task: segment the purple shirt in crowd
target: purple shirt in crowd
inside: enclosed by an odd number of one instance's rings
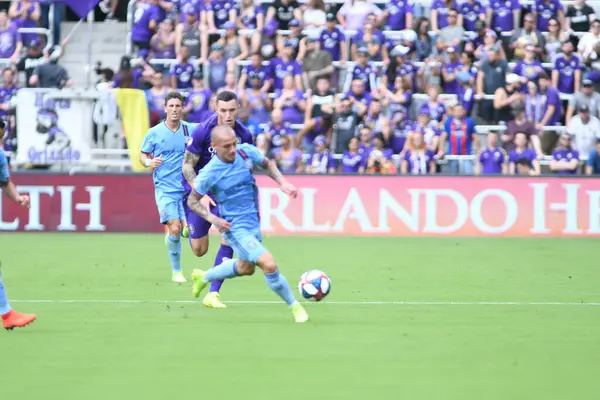
[[[498,174],[502,174],[502,167],[505,161],[506,154],[501,148],[495,147],[497,148],[488,148],[480,152],[479,158],[478,160],[482,167],[481,173],[485,175]]]
[[[575,83],[575,79],[574,75],[576,70],[583,70],[583,63],[579,55],[574,53],[569,58],[563,53],[558,53],[553,60],[553,71],[559,71],[558,88],[559,92],[563,93],[572,94],[574,93]]]
[[[319,40],[321,49],[330,53],[333,61],[339,61],[341,57],[341,42],[346,40],[345,35],[339,28],[335,27],[333,31],[330,31],[326,29],[323,29],[320,35]]]
[[[408,162],[408,174],[420,175],[430,173],[430,162],[436,158],[432,150],[426,149],[423,154],[417,154],[410,150],[407,150],[404,155],[403,160]]]
[[[1,87],[0,88],[0,104],[6,104],[11,102],[13,95],[14,97],[19,89],[19,88],[15,86],[8,87],[4,86],[3,86]],[[8,115],[8,111],[0,110],[0,117],[4,118]]]
[[[140,85],[143,74],[143,71],[138,68],[133,68],[132,71],[133,78],[132,87],[134,89],[140,89]],[[121,73],[118,73],[114,76],[112,88],[119,88],[121,84]]]
[[[386,5],[384,10],[389,12],[389,16],[387,20],[386,25],[388,30],[404,30],[406,27],[406,14],[411,13],[409,14],[414,14],[414,8],[412,0],[390,0]]]
[[[550,19],[554,18],[558,18],[558,12],[565,9],[559,0],[548,0],[548,3],[544,0],[535,0],[534,4],[529,6],[530,11],[537,13],[537,30],[542,31],[548,31],[548,23]]]
[[[546,93],[541,93],[544,104],[542,115],[545,115],[549,105],[555,105],[554,114],[547,123],[549,125],[555,125],[559,123],[561,119],[561,105],[560,94],[557,89],[552,87],[548,87]]]
[[[537,81],[540,72],[543,71],[540,61],[536,60],[531,63],[526,62],[522,60],[523,61],[518,61],[513,70],[514,73],[520,76],[527,78],[528,80]]]
[[[353,68],[351,72],[352,80],[359,79],[364,82],[365,86],[365,91],[370,92],[376,88],[371,88],[371,78],[374,77],[375,72],[373,68],[369,65],[365,67],[361,67],[361,66],[357,64]]]
[[[270,136],[271,144],[271,148],[279,148],[281,145],[281,136],[284,135],[293,136],[293,132],[289,126],[285,123],[280,126],[275,126],[272,121],[265,127],[264,132]]]
[[[480,15],[486,13],[486,9],[479,0],[469,1],[471,0],[460,3],[458,7],[459,14],[463,14],[463,26],[465,31],[474,32],[476,31],[476,21],[480,19]]]
[[[38,2],[35,2],[27,8],[27,17],[22,18],[20,14],[24,5],[18,1],[16,10],[19,16],[11,21],[16,25],[17,28],[38,28],[38,23],[31,18],[31,14],[35,11],[35,4]],[[26,33],[22,35],[22,39],[26,45],[33,40],[37,39],[37,33]]]
[[[506,32],[514,30],[513,21],[513,10],[520,10],[521,6],[519,0],[490,0],[489,6],[493,11],[492,29],[498,31],[504,31]]]
[[[290,60],[289,62],[285,62],[282,58],[275,58],[271,60],[271,65],[272,73],[274,77],[274,89],[283,89],[283,79],[288,75],[292,75],[294,76],[302,74],[302,69],[299,63],[294,60]]]
[[[457,4],[454,0],[449,8],[444,0],[433,0],[431,4],[431,10],[437,10],[438,14],[437,15],[438,28],[441,29],[448,26],[448,13],[450,8],[457,8]]]
[[[452,94],[459,95],[461,91],[461,86],[459,81],[455,78],[454,80],[444,83],[444,90],[446,94]],[[458,62],[453,63],[449,62],[442,67],[444,71],[448,74],[454,74],[462,69],[462,64]]]
[[[229,21],[229,12],[233,9],[235,9],[235,5],[233,1],[225,0],[211,0],[207,5],[205,10],[214,12],[214,24],[217,29],[221,29],[225,23],[225,22]]]
[[[459,102],[462,104],[465,109],[467,115],[471,115],[471,112],[475,102],[474,89],[471,87],[464,88],[462,86],[459,91],[458,98]]]
[[[427,102],[420,107],[419,113],[429,114],[431,120],[441,122],[443,118],[447,113],[447,109],[443,103],[437,103],[433,105]]]
[[[302,90],[296,90],[292,99],[285,100],[282,104],[282,109],[283,119],[284,123],[295,124],[302,124],[304,121],[304,112],[300,110],[297,106],[297,102],[303,99],[304,95]],[[278,89],[275,93],[275,98],[278,99],[282,97],[282,91]]]
[[[180,0],[179,11],[180,9],[180,22],[184,23],[186,19],[186,15],[190,14],[194,14],[198,19],[201,13],[201,12],[205,11],[205,2],[201,0]]]
[[[571,149],[557,149],[553,151],[552,157],[554,161],[566,161],[568,162],[572,160],[579,160],[579,152],[575,150]],[[578,166],[576,169],[570,170],[557,171],[558,174],[566,175],[573,174],[577,174],[578,170]]]
[[[211,140],[210,139],[212,129],[218,125],[218,116],[216,113],[203,123],[197,126],[192,133],[190,142],[186,145],[186,150],[193,154],[200,156],[198,163],[195,167],[195,171],[196,173],[206,165],[212,158],[215,154],[213,149],[210,144]],[[238,119],[234,125],[234,130],[239,140],[239,143],[244,143],[253,144],[253,136],[245,126],[244,127]],[[182,182],[185,190],[190,191],[191,189],[184,176],[182,178]]]
[[[307,165],[311,167],[311,171],[314,173],[322,173],[324,174],[328,172],[329,168],[335,168],[335,162],[331,154],[327,149],[322,152],[316,152],[312,153],[309,160],[308,159]]]
[[[264,14],[264,12],[261,6],[256,6],[253,13],[252,17],[250,17],[246,14],[242,15],[241,17],[241,21],[242,25],[246,27],[246,29],[256,29],[257,27],[257,15],[260,14]]]
[[[149,42],[153,35],[153,33],[149,27],[151,21],[159,21],[159,8],[155,5],[148,3],[140,3],[135,10],[131,34],[132,34],[132,42]]]
[[[516,163],[523,159],[528,161],[528,162],[531,167],[533,162],[536,158],[536,154],[534,150],[529,148],[525,148],[521,153],[516,149],[509,152],[508,159],[509,163]],[[518,174],[518,168],[516,168],[514,173]]]
[[[266,65],[261,65],[258,69],[254,66],[250,64],[243,68],[242,73],[247,75],[246,87],[251,89],[250,78],[257,77],[259,78],[261,83],[260,86],[261,88],[267,80],[272,79],[272,74],[271,67]]]
[[[291,174],[296,173],[297,166],[298,160],[302,158],[302,154],[300,150],[296,148],[293,148],[290,153],[284,156],[280,148],[276,148],[272,151],[272,155],[277,161],[278,167],[283,174]]]
[[[188,114],[187,119],[190,122],[196,123],[200,123],[207,119],[212,113],[209,108],[210,104],[210,99],[212,92],[208,89],[204,89],[199,91],[192,90],[189,94],[186,101],[186,108],[189,104],[192,106],[191,110]]]
[[[192,77],[195,73],[196,69],[194,65],[188,62],[184,64],[180,63],[175,64],[171,67],[170,74],[176,76],[177,84],[177,89],[188,89],[192,88]]]
[[[11,58],[15,51],[17,43],[22,41],[21,35],[17,30],[17,25],[8,23],[10,24],[4,29],[0,29],[0,58]]]
[[[359,151],[355,153],[351,153],[350,151],[346,151],[343,155],[340,163],[342,167],[341,172],[344,173],[358,173],[361,166],[364,168],[366,164],[366,160],[364,152]]]

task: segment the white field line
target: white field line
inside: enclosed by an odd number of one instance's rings
[[[510,301],[346,301],[325,301],[318,303],[324,305],[378,305],[401,306],[559,306],[600,307],[600,302],[532,302]],[[12,300],[11,303],[39,303],[62,304],[82,303],[93,304],[193,304],[201,302],[194,300],[90,300]],[[259,305],[281,305],[282,301],[224,301],[228,304]]]

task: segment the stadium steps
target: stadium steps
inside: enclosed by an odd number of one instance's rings
[[[125,43],[127,35],[127,27],[126,23],[109,23],[95,22],[93,27],[92,46],[92,67],[93,69],[98,61],[102,62],[103,66],[111,68],[116,71],[118,67],[121,56],[125,53]],[[60,62],[68,71],[73,81],[75,87],[85,87],[87,80],[87,66],[88,44],[89,37],[87,24],[82,24],[71,37],[67,49]],[[76,23],[67,22],[63,22],[61,28],[61,34],[63,39],[70,33]],[[92,72],[92,85],[96,80],[96,75]]]

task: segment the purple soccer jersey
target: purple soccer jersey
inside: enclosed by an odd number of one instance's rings
[[[270,136],[271,144],[271,149],[278,149],[281,145],[281,136],[286,135],[293,136],[293,132],[289,126],[285,123],[280,126],[276,127],[271,121],[263,131]]]
[[[29,5],[26,10],[27,15],[24,19],[21,14],[23,7],[23,3],[19,2],[17,4],[16,10],[19,16],[11,21],[16,25],[17,28],[37,28],[39,23],[31,18],[31,14],[35,11],[35,3]],[[37,33],[26,33],[22,35],[22,39],[26,45],[33,40],[37,39]]]
[[[186,151],[199,156],[200,158],[194,169],[197,174],[212,158],[215,155],[214,150],[210,145],[210,136],[212,129],[218,125],[218,116],[216,113],[203,123],[197,126],[191,135],[191,139],[186,146]],[[191,210],[187,205],[187,200],[192,190],[184,177],[182,177],[183,186],[186,191],[183,201],[183,204],[189,230],[190,238],[194,239],[203,237],[207,235],[211,225]],[[234,130],[238,139],[238,143],[244,143],[253,144],[253,139],[252,135],[247,128],[242,125],[240,121],[236,121]],[[218,215],[218,205],[210,210],[213,214]]]
[[[481,173],[486,175],[501,174],[502,172],[502,167],[505,161],[506,156],[504,151],[499,148],[488,148],[480,152],[478,160],[482,167]]]
[[[451,8],[457,8],[457,5],[455,1],[453,1],[449,8],[444,0],[433,0],[431,4],[431,10],[436,10],[437,12],[438,27],[441,31],[441,29],[448,26],[448,13]]]
[[[371,88],[370,80],[371,82],[371,76],[375,74],[375,70],[369,65],[365,67],[361,67],[360,65],[355,65],[351,72],[352,80],[359,79],[364,82],[365,86],[365,91],[368,92],[376,88]]]
[[[384,10],[389,12],[389,16],[387,20],[386,25],[388,30],[404,30],[406,27],[406,14],[411,13],[409,14],[414,14],[414,6],[412,0],[390,0],[386,5]]]
[[[552,105],[555,107],[553,115],[547,123],[549,125],[556,125],[560,122],[561,118],[561,105],[560,94],[557,89],[549,86],[545,93],[542,93],[543,106],[543,110],[542,115],[546,113],[548,106]]]
[[[242,25],[244,25],[246,29],[256,29],[257,27],[257,15],[260,14],[264,14],[264,12],[261,6],[256,6],[253,13],[251,17],[246,14],[242,15],[241,17],[241,21]]]
[[[207,4],[206,11],[214,11],[214,24],[217,29],[221,29],[226,22],[229,21],[229,13],[232,9],[235,10],[235,4],[233,1],[225,0],[212,0]]]
[[[283,80],[286,76],[290,74],[294,76],[302,74],[302,69],[299,63],[294,60],[290,60],[289,62],[285,62],[282,58],[274,58],[271,62],[272,75],[274,76],[274,84],[273,82],[274,89],[283,89]]]
[[[320,35],[319,40],[321,49],[330,53],[333,61],[339,61],[341,57],[341,42],[346,40],[344,33],[338,28],[334,27],[333,32],[326,29],[323,29]]]
[[[10,103],[12,99],[16,94],[19,89],[18,87],[14,86],[9,87],[3,86],[1,87],[0,88],[0,102],[1,104],[5,104]],[[8,113],[7,111],[1,110],[0,111],[0,117],[4,118],[7,117]]]
[[[304,121],[304,112],[299,109],[296,104],[304,98],[304,93],[300,90],[296,90],[292,98],[282,102],[282,109],[283,119],[284,123],[295,124],[302,124]],[[279,100],[282,96],[282,91],[278,89],[275,93],[275,98]]]
[[[511,31],[514,29],[513,18],[513,11],[522,9],[520,4],[518,0],[490,0],[489,7],[494,11],[492,21],[492,29],[498,31]]]
[[[298,160],[302,159],[302,153],[298,148],[293,148],[291,152],[286,156],[284,156],[280,148],[277,148],[272,151],[273,159],[274,157],[277,161],[278,166],[281,172],[285,174],[291,174],[296,173],[297,166]]]
[[[307,163],[308,166],[310,166],[313,173],[320,173],[324,174],[328,172],[329,168],[335,168],[335,162],[331,154],[327,149],[322,152],[316,152],[312,153]]]
[[[426,103],[422,105],[419,111],[421,113],[428,114],[431,120],[441,122],[443,118],[447,113],[447,110],[443,103],[438,103],[434,105],[430,104],[430,102],[426,102]]]
[[[528,63],[524,61],[519,61],[514,68],[513,72],[518,75],[526,78],[530,80],[536,81],[538,79],[540,72],[543,71],[541,63],[536,60],[531,63]]]
[[[243,67],[242,74],[247,74],[246,87],[251,89],[250,79],[255,77],[259,78],[261,83],[260,86],[262,87],[266,81],[272,79],[272,72],[270,66],[265,65],[261,65],[258,69],[251,64]]]
[[[479,0],[470,1],[470,0],[459,3],[461,4],[458,7],[459,14],[463,14],[463,26],[466,31],[475,32],[476,30],[476,24],[477,20],[479,20],[481,15],[486,13],[486,9]]]
[[[201,0],[180,0],[179,11],[180,9],[180,23],[185,22],[187,14],[194,14],[197,18],[200,16],[201,12],[205,11],[206,7],[205,6],[205,2]]]
[[[192,81],[192,77],[196,71],[196,67],[192,64],[188,62],[184,64],[180,63],[175,64],[171,67],[170,74],[176,76],[177,84],[177,89],[189,89],[193,87]]]
[[[527,160],[531,167],[533,162],[536,158],[536,154],[534,150],[529,148],[527,148],[520,152],[516,149],[509,152],[508,159],[509,163],[516,163],[522,160]],[[518,170],[517,168],[515,173],[518,174]]]
[[[131,32],[132,36],[132,41],[137,42],[149,42],[153,35],[153,33],[149,27],[151,21],[159,21],[159,8],[155,5],[148,3],[141,3],[136,9],[134,15],[132,28]]]
[[[419,175],[426,174],[430,172],[430,164],[435,158],[434,152],[426,148],[424,154],[417,154],[410,150],[407,150],[404,155],[403,160],[408,163],[408,174]]]
[[[18,33],[17,26],[13,24],[9,24],[5,29],[0,29],[0,58],[6,59],[11,58],[14,53],[16,49],[17,43],[22,41],[21,33]]]
[[[548,23],[550,19],[554,18],[558,18],[558,12],[565,9],[559,0],[548,0],[547,2],[544,0],[535,0],[534,4],[529,6],[530,11],[537,13],[537,29],[540,31],[548,31]]]
[[[569,162],[573,160],[579,160],[579,152],[575,150],[571,149],[555,149],[552,155],[553,160],[558,161],[565,161]],[[578,170],[577,166],[574,170],[569,170],[557,171],[558,174],[565,175],[577,174]]]
[[[361,167],[365,168],[366,160],[364,152],[351,153],[348,151],[343,154],[340,165],[342,166],[341,173],[358,173],[360,168]]]
[[[559,71],[558,88],[559,92],[563,93],[572,94],[574,93],[575,85],[575,71],[579,70],[583,70],[583,63],[579,55],[574,53],[569,57],[562,53],[558,53],[553,60],[553,71]]]
[[[210,99],[212,92],[208,89],[202,89],[204,90],[196,91],[192,90],[189,94],[186,101],[186,107],[190,105],[192,107],[187,117],[187,121],[195,123],[200,123],[207,119],[212,113],[209,108]]]
[[[142,70],[138,68],[133,68],[135,69],[132,69],[133,80],[132,84],[132,88],[137,89],[139,89],[143,75],[143,71]],[[122,74],[118,73],[114,76],[112,87],[115,88],[119,88],[121,84],[121,75]]]
[[[446,94],[450,94],[459,95],[461,90],[461,86],[459,81],[455,78],[454,80],[444,83],[444,90]],[[448,74],[456,74],[462,68],[462,64],[458,62],[455,63],[449,62],[443,66],[443,70]]]

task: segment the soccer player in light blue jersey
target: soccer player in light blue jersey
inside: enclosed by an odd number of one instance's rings
[[[263,270],[268,286],[282,298],[292,311],[296,322],[307,322],[308,316],[301,304],[296,300],[286,278],[279,272],[278,267],[271,253],[262,245],[258,207],[258,190],[252,171],[253,167],[263,167],[268,175],[279,184],[282,191],[293,198],[297,197],[297,189],[283,177],[275,162],[266,158],[254,146],[247,144],[237,145],[237,137],[230,125],[219,125],[211,130],[211,145],[216,154],[199,173],[194,182],[193,191],[188,200],[188,207],[218,229],[228,244],[232,247],[239,258],[227,260],[205,272],[197,269],[192,272],[193,294],[197,299],[209,282],[254,274],[256,264]],[[219,208],[219,217],[211,213],[201,200],[209,193],[213,195]]]
[[[14,184],[11,180],[6,156],[2,148],[3,144],[2,138],[4,135],[4,122],[0,121],[0,189],[7,197],[23,206],[29,208],[30,200],[27,195],[19,195]],[[12,309],[9,303],[2,279],[2,275],[0,270],[0,311],[3,327],[8,330],[12,330],[16,327],[24,327],[36,320],[36,315],[32,314],[22,314]]]
[[[165,109],[166,119],[148,131],[141,146],[140,162],[147,167],[153,168],[153,177],[155,189],[155,198],[160,218],[160,222],[167,225],[169,231],[165,238],[172,269],[172,281],[178,283],[183,283],[187,281],[182,273],[181,262],[181,235],[185,227],[185,216],[183,205],[184,188],[182,184],[182,175],[181,168],[186,146],[196,125],[182,121],[184,98],[179,92],[169,92],[165,99]]]

